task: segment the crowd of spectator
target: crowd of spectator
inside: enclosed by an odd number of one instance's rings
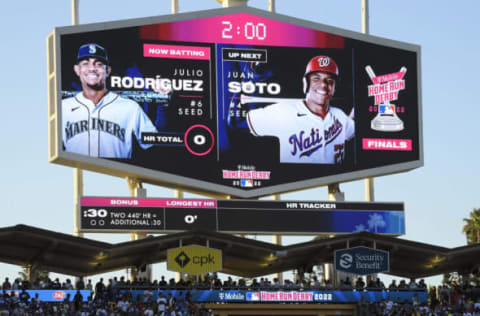
[[[329,279],[319,281],[315,275],[310,279],[298,279],[294,281],[286,279],[282,285],[277,278],[269,279],[265,277],[255,278],[248,280],[241,278],[234,280],[230,277],[222,281],[217,275],[207,275],[200,280],[198,279],[186,280],[182,279],[178,281],[172,278],[167,281],[163,275],[160,280],[147,281],[141,278],[131,281],[123,276],[119,278],[115,277],[110,279],[105,283],[103,277],[94,285],[90,278],[85,282],[84,278],[79,278],[74,285],[68,277],[64,282],[60,282],[59,278],[52,279],[48,278],[42,279],[31,283],[28,281],[17,279],[12,282],[6,277],[1,288],[8,290],[18,290],[24,287],[31,289],[56,289],[71,290],[78,289],[80,290],[87,289],[96,293],[106,292],[110,292],[114,289],[141,289],[145,288],[160,289],[181,289],[185,290],[194,289],[205,290],[210,289],[214,290],[219,289],[238,289],[242,290],[255,289],[273,289],[296,290],[310,289],[321,290],[333,290],[333,289],[350,291],[351,290],[362,291],[366,290],[371,291],[381,290],[394,291],[426,291],[427,287],[422,278],[418,283],[412,278],[408,284],[405,280],[401,280],[398,284],[394,279],[387,287],[379,278],[373,279],[367,281],[360,277],[353,281],[348,277],[335,286]]]
[[[399,301],[394,302],[388,298],[379,302],[370,303],[362,300],[357,304],[356,311],[357,316],[378,316],[382,315],[393,316],[470,316],[480,316],[480,300],[475,301],[469,300],[462,303],[437,302],[420,303],[414,298],[412,302],[406,301],[401,302]]]
[[[9,294],[0,295],[0,315],[74,315],[87,316],[94,315],[98,316],[117,315],[146,315],[151,316],[155,315],[164,316],[213,316],[212,311],[206,309],[204,304],[197,304],[187,300],[187,298],[178,296],[165,298],[161,293],[155,300],[148,296],[137,296],[137,299],[133,299],[129,291],[110,298],[96,298],[94,299],[90,296],[87,301],[84,301],[79,291],[71,302],[67,298],[62,302],[43,302],[39,300],[38,295],[30,300],[28,293],[21,291],[18,297],[14,294]]]
[[[392,282],[386,287],[384,283],[379,278],[371,279],[366,283],[362,277],[358,277],[353,283],[348,276],[339,285],[339,290],[352,290],[361,291],[365,290],[374,291],[413,291],[427,291],[427,286],[425,283],[424,279],[422,279],[417,283],[415,279],[410,279],[409,284],[404,280],[402,280],[397,284],[396,280],[392,280]]]
[[[388,296],[386,300],[372,303],[361,300],[357,305],[356,313],[358,316],[371,315],[384,315],[401,316],[406,315],[411,316],[421,316],[425,315],[432,316],[480,316],[480,285],[473,286],[467,283],[460,285],[454,282],[449,285],[445,284],[437,287],[433,286],[428,289],[428,301],[423,303],[418,300],[418,296],[414,295],[412,301],[391,301]],[[418,287],[427,290],[425,283],[413,284],[412,279],[408,285],[405,281],[406,286],[413,289]],[[397,282],[393,281],[389,288]],[[405,287],[400,281],[399,286]]]
[[[123,290],[118,286],[112,285],[112,279],[106,287],[102,279],[97,282],[91,296],[85,300],[81,293],[84,288],[80,279],[77,283],[76,293],[73,299],[68,293],[62,302],[42,302],[39,298],[38,292],[33,299],[25,289],[52,289],[51,284],[57,284],[56,290],[69,290],[73,289],[71,281],[67,280],[58,287],[59,280],[49,281],[44,284],[35,285],[15,280],[12,285],[6,277],[0,296],[0,316],[7,315],[21,316],[26,315],[71,315],[88,316],[92,315],[99,316],[122,315],[197,316],[213,316],[212,311],[206,308],[204,304],[197,304],[191,300],[190,292],[179,291],[174,297],[170,293],[166,298],[161,292],[155,299],[150,288],[145,288],[143,295],[133,296],[129,290]],[[91,281],[85,287],[91,290]]]
[[[356,315],[471,315],[480,316],[480,286],[450,284],[428,289],[424,281],[417,282],[411,278],[410,282],[393,280],[387,287],[379,278],[366,281],[361,276],[353,281],[347,277],[335,287],[327,279],[321,282],[315,277],[308,280],[300,280],[293,282],[286,279],[283,285],[276,279],[261,278],[249,280],[239,279],[235,281],[230,277],[222,281],[214,274],[199,280],[181,280],[176,283],[174,279],[167,280],[163,277],[150,283],[143,279],[136,279],[132,282],[124,277],[109,279],[106,283],[102,278],[93,285],[91,279],[85,281],[81,278],[77,280],[74,285],[70,278],[61,283],[59,279],[46,278],[32,283],[18,279],[12,282],[5,277],[0,295],[0,315],[119,315],[206,316],[213,315],[204,305],[193,302],[191,296],[191,290],[223,289],[303,290],[385,291],[390,292],[403,291],[428,291],[428,302],[419,302],[416,294],[411,301],[391,301],[389,297],[379,302],[369,302],[362,299],[357,304]],[[37,295],[32,298],[24,289],[42,289],[77,290],[73,298],[68,295],[61,303],[41,302]],[[170,292],[167,296],[161,293],[156,298],[151,291],[158,290],[177,290],[174,297]],[[90,290],[92,295],[85,300],[79,291],[85,289]],[[140,291],[141,295],[132,295],[132,290]]]

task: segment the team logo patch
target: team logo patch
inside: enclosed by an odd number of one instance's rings
[[[92,118],[90,122],[87,120],[82,120],[74,122],[67,121],[65,127],[65,137],[67,142],[73,137],[79,134],[95,130],[102,132],[107,133],[118,138],[121,142],[125,143],[126,130],[117,123],[97,118]]]
[[[96,49],[95,45],[91,44],[89,46],[89,52],[90,54],[94,54],[96,53]]]
[[[289,142],[292,146],[291,155],[294,156],[299,152],[299,157],[305,156],[309,156],[323,146],[322,139],[323,141],[323,137],[320,133],[319,129],[312,128],[309,134],[302,130],[298,135],[294,134],[289,137]]]
[[[64,291],[58,291],[54,293],[53,292],[52,297],[57,300],[61,300],[65,298],[66,295]]]
[[[249,179],[241,179],[241,187],[253,187],[253,181]]]
[[[247,292],[247,301],[260,301],[260,293],[258,292]]]
[[[386,104],[382,104],[380,105],[379,106],[379,113],[382,114],[393,115],[395,113],[395,109],[394,105]]]
[[[330,63],[330,58],[328,57],[319,57],[317,61],[320,67],[327,67]]]

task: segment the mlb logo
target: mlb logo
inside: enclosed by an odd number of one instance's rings
[[[390,104],[383,104],[379,105],[379,113],[382,114],[394,114],[395,112],[395,106]]]
[[[241,187],[253,187],[253,180],[249,180],[243,179],[241,181]]]
[[[259,292],[250,292],[252,293],[247,293],[247,301],[260,301],[260,297]]]

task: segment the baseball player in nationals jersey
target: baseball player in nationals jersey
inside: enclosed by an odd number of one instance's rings
[[[333,59],[327,56],[316,56],[308,62],[303,80],[305,100],[295,99],[282,101],[262,108],[251,110],[247,113],[247,122],[251,133],[256,136],[273,136],[278,138],[280,145],[280,163],[305,163],[328,164],[342,163],[344,159],[345,142],[353,138],[355,133],[355,127],[353,119],[348,116],[340,109],[329,105],[330,101],[335,93],[335,84],[339,74],[338,66]]]
[[[97,44],[92,43],[83,45],[78,49],[77,62],[74,66],[74,71],[79,78],[83,90],[73,97],[62,101],[63,144],[65,151],[94,157],[115,158],[131,158],[133,137],[137,139],[139,146],[145,149],[152,145],[141,143],[141,132],[157,132],[156,128],[138,104],[132,100],[121,97],[113,92],[106,90],[106,80],[110,73],[111,69],[106,49]]]

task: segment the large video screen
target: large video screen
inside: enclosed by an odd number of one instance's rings
[[[419,70],[420,50],[418,46],[371,37],[249,8],[234,8],[148,19],[71,27],[57,28],[49,38],[50,55],[56,67],[51,67],[56,84],[56,97],[50,97],[52,118],[50,161],[120,176],[133,176],[143,181],[199,191],[220,193],[240,197],[252,197],[409,170],[423,165]]]
[[[403,203],[378,203],[315,201],[276,201],[224,200],[158,199],[154,198],[144,199],[113,197],[82,197],[80,201],[81,205],[80,224],[81,230],[85,232],[117,232],[140,231],[156,233],[165,233],[198,230],[203,230],[227,233],[284,234],[346,234],[366,231],[379,234],[396,235],[405,235],[405,215]]]

